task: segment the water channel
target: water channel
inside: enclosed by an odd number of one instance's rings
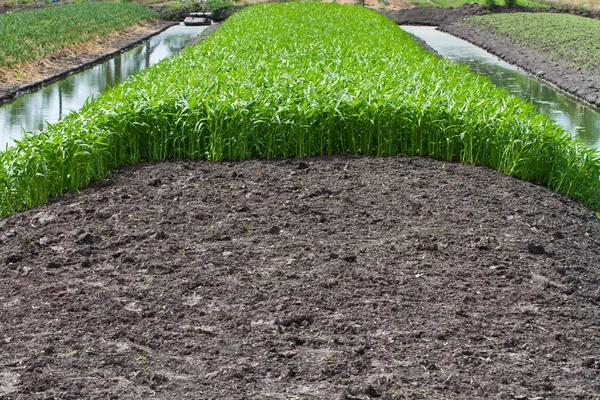
[[[99,65],[6,103],[0,106],[0,149],[20,138],[24,131],[36,131],[43,128],[46,121],[52,123],[57,121],[72,110],[78,110],[88,98],[93,98],[128,77],[176,53],[200,34],[205,27],[187,27],[179,25],[165,31],[139,46]],[[403,29],[419,37],[440,54],[448,59],[468,65],[475,73],[488,76],[495,85],[505,88],[512,94],[525,98],[537,106],[538,110],[556,121],[575,137],[592,147],[600,148],[600,111],[581,103],[479,48],[465,41],[437,30],[433,27],[417,26],[402,26]]]
[[[204,30],[207,26],[187,27],[181,24],[170,28],[146,41],[140,45],[103,63],[27,94],[19,97],[7,103],[0,105],[0,149],[4,149],[6,145],[10,145],[14,140],[22,137],[24,131],[37,131],[43,128],[47,122],[56,122],[71,111],[80,109],[88,98],[94,98],[133,74],[145,69],[165,58],[175,54],[188,44]]]
[[[474,72],[489,77],[495,85],[504,88],[510,93],[525,99],[529,101],[537,107],[538,111],[549,116],[561,125],[565,130],[591,147],[600,148],[600,110],[588,106],[582,103],[547,84],[543,83],[514,66],[507,63],[493,55],[470,43],[443,32],[438,31],[435,27],[423,26],[400,26],[406,31],[422,39],[432,48],[442,56],[458,63],[465,64]]]

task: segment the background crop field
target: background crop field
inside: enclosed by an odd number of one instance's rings
[[[579,67],[594,71],[600,75],[600,21],[573,15],[549,13],[516,13],[512,14],[498,14],[473,17],[467,21],[477,27],[489,30],[500,36],[505,37],[517,44],[550,53],[554,57],[570,61]]]
[[[364,4],[361,0],[322,0],[328,2],[336,2],[342,4],[363,4],[368,7],[376,9],[382,9],[393,10],[410,8],[415,7],[457,7],[464,4],[473,4],[471,3],[485,4],[485,0],[364,0]],[[564,8],[600,9],[600,0],[539,0],[535,1],[525,0],[518,0],[517,4],[522,6],[535,7],[546,7],[550,6]],[[147,5],[152,5],[170,8],[180,8],[183,6],[191,6],[197,3],[192,0],[132,0],[133,3]],[[25,4],[43,4],[45,0],[0,0],[0,6],[6,6],[21,7]],[[274,0],[232,0],[233,4],[241,6],[270,2],[274,2]],[[504,5],[504,0],[499,0],[495,2],[499,5]]]
[[[38,58],[75,44],[83,43],[100,36],[129,27],[145,19],[157,17],[156,13],[140,5],[125,3],[114,3],[76,3],[58,7],[51,7],[0,15],[0,67],[12,67],[17,64]]]
[[[552,6],[559,7],[571,7],[587,9],[600,9],[600,0],[544,0],[544,2]]]
[[[485,0],[411,0],[414,5],[422,7],[458,7],[465,4],[486,4]],[[543,8],[548,6],[545,2],[545,0],[538,1],[522,0],[517,0],[516,4],[519,6],[530,7],[538,7]],[[505,4],[504,0],[497,0],[496,4],[500,6],[504,6]]]

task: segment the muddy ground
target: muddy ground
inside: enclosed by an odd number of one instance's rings
[[[600,222],[593,213],[570,200],[538,186],[501,175],[489,169],[420,158],[364,158],[339,156],[308,159],[222,163],[182,161],[122,168],[114,178],[49,204],[0,220],[0,397],[7,399],[126,399],[130,398],[199,399],[597,399],[600,395]]]
[[[488,8],[478,5],[466,5],[455,9],[432,9],[418,8],[407,10],[383,11],[383,14],[400,24],[417,25],[422,24],[439,26],[439,29],[466,40],[480,47],[512,64],[520,67],[532,74],[595,106],[600,108],[600,66],[594,70],[584,70],[567,60],[560,60],[545,52],[518,45],[489,31],[478,29],[463,21],[470,16],[487,14],[491,12]],[[563,10],[555,9],[550,10],[542,9],[517,8],[513,10],[499,9],[495,11],[510,12],[526,11],[533,12],[565,12],[591,18],[600,19],[600,11],[586,11],[574,9]]]

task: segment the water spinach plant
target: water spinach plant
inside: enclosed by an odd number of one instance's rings
[[[47,55],[69,46],[85,42],[125,28],[133,25],[145,19],[158,17],[157,13],[141,5],[125,3],[86,3],[71,4],[59,7],[49,7],[7,14],[0,15],[0,67],[10,68],[23,62]]]
[[[219,161],[254,158],[295,157],[339,153],[367,154],[381,156],[401,153],[486,165],[512,176],[534,181],[578,199],[593,209],[600,210],[600,159],[593,151],[571,141],[559,126],[536,112],[531,105],[495,87],[489,80],[470,73],[468,69],[427,53],[391,21],[370,10],[354,6],[320,3],[282,3],[253,6],[234,15],[205,41],[145,71],[38,134],[30,134],[0,155],[0,205],[3,216],[41,203],[66,191],[75,191],[104,176],[116,166],[150,160],[187,158]]]

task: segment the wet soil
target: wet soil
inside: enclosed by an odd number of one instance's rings
[[[600,278],[600,222],[590,210],[534,184],[510,178],[486,168],[410,157],[368,158],[340,156],[307,159],[221,163],[182,161],[122,168],[110,179],[46,205],[0,220],[0,399],[154,398],[167,399],[597,399],[600,395]]]
[[[11,73],[10,79],[0,80],[0,103],[8,101],[18,96],[64,78],[70,75],[91,67],[107,60],[122,52],[126,51],[175,24],[171,21],[157,20],[148,20],[139,25],[108,36],[98,38],[88,43],[65,49],[42,59],[36,60],[28,65],[25,70],[20,73],[21,77],[17,78]]]
[[[441,30],[468,41],[484,49],[508,62],[521,68],[535,76],[586,102],[600,108],[600,67],[595,70],[585,70],[564,59],[558,59],[550,53],[540,51],[514,43],[489,31],[476,28],[463,21],[471,16],[488,14],[492,12],[557,12],[568,13],[596,19],[600,19],[600,11],[569,9],[533,9],[518,7],[514,9],[499,8],[492,10],[480,5],[467,5],[452,9],[432,9],[418,8],[407,10],[383,11],[382,13],[399,24],[416,25],[436,25]]]

